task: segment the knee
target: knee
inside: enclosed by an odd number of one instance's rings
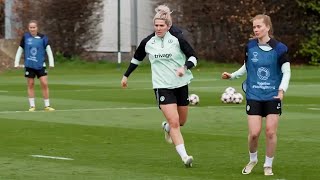
[[[172,123],[168,123],[170,124],[170,128],[179,128],[180,126],[179,122],[170,122]]]
[[[252,140],[257,140],[259,137],[259,133],[257,132],[252,132],[249,134],[249,138]]]
[[[31,89],[35,88],[34,87],[34,82],[29,82],[28,84],[28,88]]]
[[[48,88],[48,83],[47,82],[43,82],[42,85],[43,88],[46,89]]]
[[[270,139],[274,139],[272,138],[276,137],[276,131],[270,129],[266,129],[266,138]]]

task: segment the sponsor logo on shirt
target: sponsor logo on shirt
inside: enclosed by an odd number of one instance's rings
[[[168,54],[155,54],[154,57],[157,58],[168,58],[172,57],[172,54],[170,53]]]
[[[259,79],[263,80],[267,80],[269,78],[270,74],[270,73],[269,69],[264,67],[260,67],[257,72],[257,74],[259,78]]]
[[[27,40],[27,44],[30,45],[32,45],[32,38],[28,38]]]
[[[258,57],[258,52],[254,52],[252,53],[253,57],[251,60],[253,61],[251,62],[257,62],[258,60],[257,55]]]

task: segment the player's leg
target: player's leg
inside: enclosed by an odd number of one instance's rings
[[[34,69],[26,68],[25,69],[25,73],[24,77],[25,75],[27,82],[27,89],[29,105],[29,111],[35,111],[35,99],[34,86],[34,82],[35,74],[33,70]]]
[[[160,106],[160,104],[168,104],[170,99],[173,95],[171,94],[173,93],[172,90],[164,89],[154,89],[155,96],[158,103],[159,109],[161,109]],[[163,121],[162,124],[162,128],[164,131],[166,143],[167,141],[170,145],[171,144],[173,143],[169,133],[170,133],[170,126],[168,122],[167,121]],[[175,101],[171,99],[172,103],[175,102]]]
[[[248,140],[249,156],[250,160],[248,164],[243,168],[242,173],[243,174],[250,174],[253,168],[254,168],[258,161],[257,149],[258,147],[258,142],[262,127],[262,114],[261,103],[257,101],[247,101],[248,127]]]
[[[268,111],[265,113],[269,114],[266,117],[266,131],[265,129],[266,137],[266,154],[264,166],[264,171],[265,175],[273,175],[272,169],[272,165],[276,149],[277,143],[277,131],[279,119],[279,115],[281,114],[281,102],[279,101],[271,101],[266,103],[266,107],[264,108]]]
[[[42,91],[43,99],[44,99],[45,109],[43,110],[48,111],[54,111],[55,109],[54,110],[51,106],[50,108],[49,92],[48,81],[47,77],[47,73],[44,67],[42,70],[39,70],[38,74],[37,74],[39,78],[40,83]]]
[[[265,175],[273,175],[272,169],[272,165],[276,148],[277,142],[277,131],[279,116],[278,114],[268,114],[266,118],[266,154],[264,166],[264,171]]]
[[[177,109],[178,107],[179,120],[180,126],[182,126],[186,123],[188,114],[188,106],[178,106]]]
[[[177,109],[177,105],[175,104],[163,104],[165,105],[160,105],[160,107],[170,126],[170,136],[174,143],[177,151],[180,156],[186,167],[191,167],[192,165],[193,157],[188,155],[185,148],[183,136],[182,135],[180,129],[179,115]]]
[[[35,100],[34,85],[34,78],[27,78],[27,89],[28,93],[29,107],[30,105],[29,111],[35,111]]]
[[[258,142],[262,127],[262,117],[258,115],[248,115],[248,127],[249,131],[248,136],[248,144],[250,153],[252,153],[257,152],[258,144]],[[251,159],[254,160],[258,160],[256,159]]]
[[[188,114],[188,107],[189,103],[188,96],[189,94],[188,89],[188,85],[181,87],[176,89],[175,92],[175,97],[176,95],[178,109],[179,119],[180,126],[182,126],[186,123]]]

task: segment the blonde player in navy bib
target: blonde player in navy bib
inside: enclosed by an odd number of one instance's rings
[[[262,126],[262,118],[265,117],[266,121],[266,153],[264,165],[263,164],[265,176],[273,175],[272,166],[277,143],[277,132],[279,117],[282,111],[282,102],[285,92],[287,91],[291,74],[290,63],[288,57],[288,49],[286,45],[272,38],[272,25],[270,17],[266,15],[257,15],[252,19],[255,38],[250,40],[247,44],[245,53],[246,53],[244,65],[238,70],[230,74],[226,72],[222,73],[222,79],[235,79],[247,73],[247,78],[243,85],[246,95],[247,104],[246,107],[246,111],[248,115],[248,126],[249,132],[248,139],[250,162],[242,169],[242,174],[250,174],[252,170],[258,162],[257,153],[258,141]]]
[[[48,55],[49,65],[50,69],[54,67],[54,60],[53,55],[48,38],[47,36],[38,32],[38,24],[36,20],[31,20],[28,24],[28,28],[29,32],[24,33],[18,49],[16,55],[15,60],[14,67],[22,67],[19,64],[21,56],[24,51],[24,60],[25,76],[27,80],[28,91],[29,103],[30,106],[29,111],[35,111],[36,109],[35,102],[34,83],[34,78],[36,77],[39,79],[42,91],[44,102],[44,111],[52,111],[56,110],[50,107],[49,94],[48,82],[47,77],[47,71],[45,65],[45,61],[46,55]]]
[[[147,54],[151,65],[153,87],[158,104],[167,121],[163,122],[162,126],[165,132],[165,139],[170,143],[174,143],[176,149],[186,167],[192,167],[193,157],[187,154],[183,137],[180,130],[180,126],[183,126],[187,122],[188,106],[188,85],[193,77],[190,69],[197,65],[197,59],[194,51],[189,44],[183,37],[181,32],[172,25],[171,11],[166,5],[161,5],[156,8],[156,14],[153,20],[154,28],[155,32],[143,39],[135,53],[128,68],[121,81],[122,88],[127,88],[127,81],[129,76],[143,60]]]

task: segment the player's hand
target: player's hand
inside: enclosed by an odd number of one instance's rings
[[[176,69],[176,75],[180,77],[181,77],[185,74],[186,68],[187,67],[183,66]]]
[[[231,74],[227,72],[223,72],[221,76],[222,79],[230,79],[231,78]]]
[[[276,99],[280,99],[282,102],[284,95],[284,91],[283,90],[279,90],[278,93],[278,95],[273,97]]]
[[[125,76],[124,75],[121,81],[121,84],[122,88],[127,88],[127,82],[128,78]]]
[[[16,64],[15,63],[14,68],[18,69],[19,68],[23,68],[26,67],[22,64],[23,65]]]

